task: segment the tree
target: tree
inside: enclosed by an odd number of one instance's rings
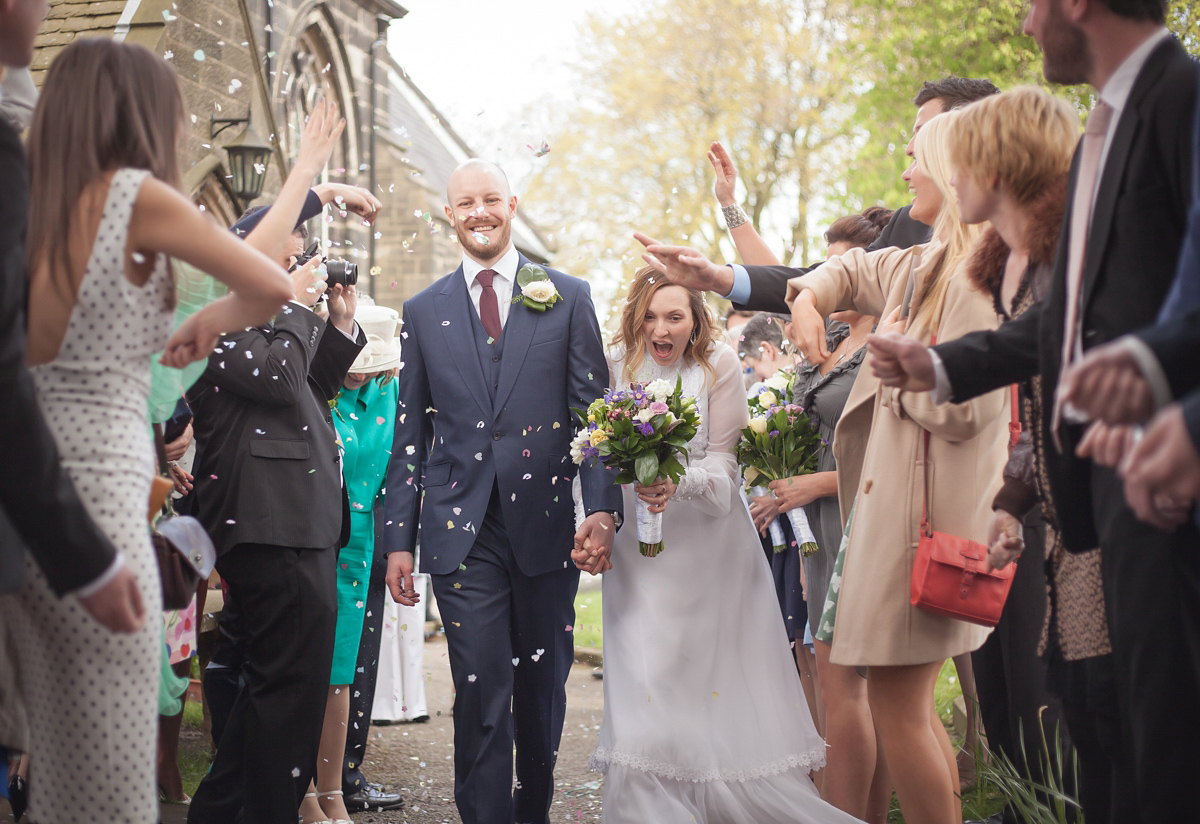
[[[1180,39],[1187,51],[1194,56],[1200,57],[1200,7],[1195,0],[1173,0],[1168,13],[1167,25]]]
[[[627,280],[638,251],[629,234],[636,228],[663,239],[690,243],[718,259],[734,259],[711,190],[713,175],[705,154],[711,141],[721,138],[731,150],[746,188],[744,205],[754,224],[781,227],[785,241],[778,244],[781,259],[807,258],[809,201],[829,184],[830,171],[820,163],[825,150],[845,138],[843,123],[852,109],[844,102],[849,84],[840,46],[841,26],[833,20],[849,6],[840,0],[668,0],[612,21],[591,17],[584,33],[576,109],[565,121],[571,125],[551,141],[558,162],[547,164],[529,185],[529,204],[553,204],[553,211],[533,215],[554,228],[564,267],[581,274],[601,259],[621,259]]]

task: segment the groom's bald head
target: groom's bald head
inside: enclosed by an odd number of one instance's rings
[[[449,205],[453,207],[455,198],[467,180],[477,183],[481,178],[488,179],[506,201],[513,194],[507,176],[500,166],[492,162],[477,158],[472,158],[462,163],[453,170],[447,183],[446,198]]]

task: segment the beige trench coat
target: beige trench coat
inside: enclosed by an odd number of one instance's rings
[[[842,665],[910,665],[934,662],[979,648],[990,632],[988,628],[927,613],[910,605],[911,570],[919,537],[925,468],[923,457],[923,431],[931,431],[928,482],[932,526],[936,530],[984,542],[994,496],[1008,455],[1009,391],[1000,389],[962,404],[933,405],[928,394],[886,388],[870,377],[855,384],[835,433],[840,498],[845,513],[857,491],[857,508],[849,538],[837,611],[831,660]],[[911,269],[919,292],[926,275],[941,261],[945,246],[936,241],[910,249],[886,249],[871,253],[855,248],[804,276],[789,281],[789,301],[802,289],[812,290],[821,314],[849,309],[886,318],[903,300]],[[937,341],[949,341],[975,330],[997,328],[999,321],[990,296],[973,289],[961,267],[952,275],[937,333]],[[928,344],[931,337],[925,332],[913,335]],[[909,317],[918,310],[915,296]]]

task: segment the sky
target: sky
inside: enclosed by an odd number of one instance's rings
[[[572,75],[569,64],[578,56],[578,27],[590,12],[612,17],[645,5],[631,0],[609,0],[599,5],[576,0],[496,0],[485,5],[458,0],[398,0],[409,13],[389,27],[389,53],[480,157],[497,161],[506,168],[517,187],[544,160],[534,156],[557,122],[555,101],[569,100]]]

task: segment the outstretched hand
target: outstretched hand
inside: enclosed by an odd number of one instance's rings
[[[332,202],[341,210],[351,212],[360,216],[368,224],[373,224],[377,216],[382,204],[371,192],[362,187],[346,184],[332,182],[315,185],[313,190],[325,205]]]
[[[346,125],[345,119],[339,116],[339,109],[337,104],[321,98],[317,102],[309,116],[302,133],[296,167],[303,169],[309,178],[314,177],[324,170]]]
[[[726,150],[720,142],[713,142],[710,147],[707,156],[715,171],[714,194],[719,204],[724,207],[736,204],[735,191],[737,178],[737,170]]]
[[[936,378],[932,358],[928,347],[916,340],[893,331],[882,335],[873,335],[868,338],[869,363],[875,376],[879,378],[884,385],[916,392],[930,391],[936,387]]]
[[[1118,467],[1128,452],[1132,450],[1138,439],[1138,433],[1134,426],[1111,426],[1098,419],[1092,423],[1076,449],[1076,455],[1081,458],[1090,458],[1099,465],[1112,468]]]
[[[809,364],[820,364],[829,358],[825,319],[816,308],[814,294],[809,290],[803,289],[792,303],[792,318],[789,330],[789,338]]]
[[[733,287],[733,273],[731,268],[710,262],[702,253],[691,247],[665,245],[641,232],[635,232],[634,237],[647,249],[641,258],[673,283],[691,289],[714,292],[723,296],[729,294]]]
[[[191,363],[207,358],[217,343],[220,335],[209,322],[213,304],[188,317],[173,333],[168,341],[160,358],[160,363],[165,366],[180,369]]]

